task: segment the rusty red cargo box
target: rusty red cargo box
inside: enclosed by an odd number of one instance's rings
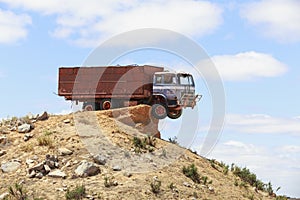
[[[66,100],[73,100],[85,102],[89,99],[96,99],[113,98],[125,98],[144,99],[149,98],[152,93],[153,78],[154,72],[162,72],[165,68],[147,65],[141,66],[129,65],[131,66],[114,66],[92,67],[63,67],[59,68],[58,94],[65,97]]]

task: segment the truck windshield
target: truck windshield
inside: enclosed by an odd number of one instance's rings
[[[194,84],[193,77],[191,75],[187,74],[178,74],[179,84],[182,85],[187,85],[194,86]]]
[[[157,84],[175,84],[177,83],[176,79],[176,75],[174,74],[169,73],[165,74],[156,74],[154,78],[154,83]]]

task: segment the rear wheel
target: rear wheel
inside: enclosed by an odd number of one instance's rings
[[[176,119],[180,117],[182,114],[182,109],[174,111],[169,111],[167,115],[168,117],[172,119]]]
[[[167,117],[167,109],[164,105],[160,104],[155,104],[153,105],[152,105],[151,109],[151,113],[154,118],[159,119],[163,119]]]
[[[95,109],[95,103],[91,102],[85,102],[83,105],[83,109],[86,111],[94,111]]]
[[[107,110],[111,109],[112,105],[111,104],[111,100],[109,99],[105,99],[101,101],[100,106],[101,110]]]

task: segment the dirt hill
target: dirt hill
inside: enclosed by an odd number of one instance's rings
[[[23,187],[22,191],[31,199],[37,198],[44,199],[65,199],[67,193],[69,199],[76,193],[87,199],[275,199],[274,194],[259,190],[259,186],[255,187],[244,177],[239,175],[238,169],[242,174],[242,169],[227,166],[214,160],[209,160],[181,147],[176,144],[153,137],[159,137],[157,126],[158,121],[149,117],[149,106],[137,106],[126,109],[119,109],[111,111],[80,112],[67,115],[54,115],[28,116],[20,119],[16,118],[4,121],[0,125],[0,159],[1,163],[0,178],[0,198],[13,196],[7,187],[11,186],[14,191],[19,187]]]

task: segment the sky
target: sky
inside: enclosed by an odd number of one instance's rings
[[[71,103],[56,95],[57,91],[58,67],[63,66],[81,66],[95,48],[108,39],[124,32],[142,28],[155,28],[171,30],[184,35],[200,45],[214,64],[221,76],[226,98],[226,117],[222,133],[215,147],[208,156],[229,164],[234,163],[240,166],[246,166],[265,182],[271,181],[274,189],[281,187],[278,193],[296,197],[300,197],[300,126],[300,96],[299,92],[300,74],[300,0],[223,1],[198,1],[192,0],[180,1],[148,0],[103,1],[89,0],[85,1],[57,0],[36,1],[32,0],[0,0],[0,88],[1,92],[0,118],[25,115],[29,112],[40,113],[45,110],[51,113],[65,113],[71,110]],[[132,52],[117,59],[113,64],[153,64],[173,67],[179,69],[190,64],[183,59],[168,52],[147,49]],[[199,144],[210,122],[212,110],[211,95],[204,78],[199,76],[196,80],[197,92],[203,94],[203,98],[197,106],[201,121],[195,141],[192,148],[196,150],[200,148]],[[172,136],[170,122],[163,123],[165,137]]]

